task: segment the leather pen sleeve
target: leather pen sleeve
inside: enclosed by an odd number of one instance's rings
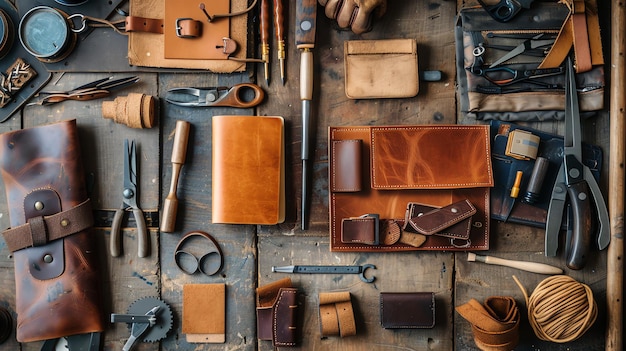
[[[332,140],[331,143],[332,160],[333,164],[330,170],[330,182],[332,192],[359,192],[362,188],[362,140],[358,139],[350,140]]]

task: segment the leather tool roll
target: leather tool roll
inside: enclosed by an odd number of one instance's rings
[[[16,285],[17,341],[24,342],[52,339],[70,335],[102,331],[104,318],[102,314],[98,280],[98,259],[95,240],[91,232],[93,217],[86,189],[75,119],[48,125],[10,132],[0,135],[0,166],[7,196],[11,228],[4,231],[3,236],[14,257]]]

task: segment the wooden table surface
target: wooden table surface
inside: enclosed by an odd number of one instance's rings
[[[529,292],[546,277],[509,268],[467,261],[467,253],[439,252],[374,253],[335,253],[329,251],[327,127],[356,125],[463,124],[482,123],[458,114],[453,29],[459,4],[453,1],[389,1],[388,13],[375,26],[372,32],[360,35],[339,28],[318,9],[317,43],[314,52],[315,85],[313,102],[312,189],[310,228],[304,232],[300,227],[301,145],[301,107],[299,95],[299,54],[294,46],[293,30],[287,31],[286,85],[280,84],[276,55],[273,51],[270,86],[266,86],[260,65],[249,64],[246,72],[236,74],[141,72],[139,83],[108,98],[138,92],[161,97],[158,124],[152,129],[132,129],[101,117],[102,100],[86,102],[69,101],[51,106],[30,106],[0,126],[0,133],[73,118],[77,119],[84,163],[88,177],[94,180],[91,198],[97,210],[115,210],[121,203],[123,139],[133,139],[138,143],[140,206],[146,211],[158,211],[169,190],[172,167],[170,161],[176,120],[189,121],[192,125],[186,162],[182,170],[178,190],[180,202],[175,233],[160,233],[157,227],[150,227],[152,254],[146,258],[136,257],[136,228],[125,228],[123,237],[124,255],[113,259],[108,252],[109,228],[96,228],[93,234],[100,244],[106,313],[124,313],[131,302],[146,296],[158,296],[170,305],[175,314],[173,331],[159,344],[140,344],[136,350],[272,350],[271,342],[256,339],[255,287],[287,276],[271,272],[271,266],[297,264],[345,265],[370,263],[377,266],[375,283],[362,283],[356,275],[291,275],[292,281],[300,290],[304,303],[302,307],[303,330],[300,350],[476,350],[469,324],[455,312],[454,308],[472,298],[482,301],[487,297],[501,295],[514,297],[523,309],[519,350],[604,350],[606,307],[606,252],[593,252],[587,265],[581,272],[566,269],[564,257],[544,257],[543,230],[492,221],[490,251],[480,253],[503,258],[541,262],[564,268],[566,273],[591,287],[599,308],[599,315],[594,328],[577,341],[564,344],[549,343],[538,339],[529,327],[523,295],[511,276],[516,275]],[[211,224],[211,116],[224,115],[276,115],[285,117],[286,135],[287,220],[282,224],[273,226]],[[343,43],[346,39],[416,38],[420,70],[439,70],[444,74],[441,82],[421,82],[418,97],[404,99],[350,100],[344,94]],[[226,344],[189,344],[181,331],[182,287],[191,283],[225,283],[227,287]],[[214,108],[183,108],[168,104],[162,99],[169,88],[188,86],[226,86],[249,81],[258,83],[267,93],[264,102],[255,109]],[[378,300],[380,292],[431,291],[435,293],[437,306],[436,325],[433,329],[413,330],[385,330],[379,324]],[[219,242],[225,255],[224,269],[217,276],[185,275],[173,262],[174,249],[182,235],[194,229],[211,233]],[[318,293],[347,290],[353,295],[358,336],[321,338],[318,317]],[[0,304],[15,313],[15,290],[12,260],[4,242],[0,239]],[[106,76],[128,76],[123,72],[69,72],[54,74],[47,88],[51,90],[67,89]],[[586,122],[583,139],[603,146],[608,161],[609,127],[607,101],[605,110]],[[120,350],[129,335],[127,327],[121,324],[106,324],[103,350]],[[13,334],[0,350],[40,350],[41,343],[17,344]],[[0,227],[7,228],[9,221],[5,193],[0,191]],[[563,122],[542,122],[528,124],[545,131],[562,132]],[[295,1],[287,5],[289,29],[294,28]],[[606,195],[608,171],[603,169],[600,185]],[[601,22],[607,49],[609,23]]]

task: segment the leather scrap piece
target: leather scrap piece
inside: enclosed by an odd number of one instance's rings
[[[320,328],[322,337],[333,336],[337,336],[346,337],[356,335],[356,325],[350,292],[321,292],[319,295],[319,306]]]
[[[471,324],[475,342],[478,347],[484,351],[505,351],[514,349],[519,341],[519,331],[520,313],[516,302],[512,297],[504,296],[493,296],[486,299],[484,305],[474,299],[472,299],[466,303],[455,308],[458,313]]]

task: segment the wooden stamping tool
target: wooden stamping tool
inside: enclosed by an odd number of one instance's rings
[[[161,231],[168,233],[174,232],[178,206],[177,189],[180,172],[185,162],[189,132],[190,128],[190,122],[180,120],[176,122],[176,127],[171,159],[172,165],[172,175],[170,189],[169,193],[164,201],[163,206]]]

